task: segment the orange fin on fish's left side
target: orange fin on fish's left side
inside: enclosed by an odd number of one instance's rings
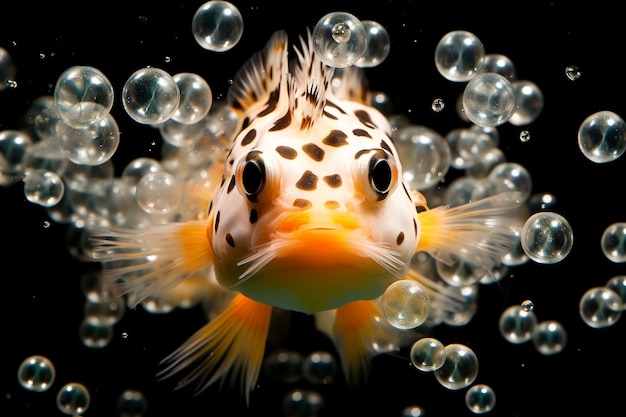
[[[158,375],[161,379],[170,377],[189,367],[190,371],[179,383],[177,388],[181,388],[195,382],[199,392],[218,381],[221,389],[226,382],[229,389],[239,380],[242,392],[248,404],[250,394],[255,385],[262,366],[271,317],[272,307],[253,300],[241,294],[237,294],[226,309],[200,329],[181,346],[162,361],[166,366]]]

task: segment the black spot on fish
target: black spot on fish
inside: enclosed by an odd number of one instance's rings
[[[218,211],[215,218],[214,227],[214,231],[217,232],[220,220],[220,211]]]
[[[273,112],[276,108],[278,101],[279,103],[280,93],[279,88],[277,88],[271,92],[268,99],[266,103],[266,107],[258,114],[258,117],[262,117],[267,115]]]
[[[334,115],[330,113],[325,110],[324,109],[323,115],[333,120],[338,120],[338,118]]]
[[[297,151],[294,149],[290,147],[286,146],[280,146],[276,147],[276,152],[282,157],[286,159],[291,160],[295,159],[297,156]]]
[[[236,184],[235,178],[234,174],[231,178],[227,188],[227,193],[230,193],[234,188]]]
[[[296,182],[296,187],[302,190],[311,191],[316,189],[318,177],[309,170],[308,170],[303,173],[301,178]]]
[[[396,243],[398,246],[402,244],[404,240],[404,233],[402,232],[400,232],[397,237],[396,242]]]
[[[323,181],[329,186],[333,188],[337,188],[341,186],[342,184],[342,180],[340,175],[338,174],[334,174],[326,176],[323,177]]]
[[[415,236],[417,237],[418,232],[417,227],[417,223],[415,219],[413,219],[414,231]]]
[[[365,126],[376,129],[377,127],[373,122],[368,112],[364,110],[358,110],[354,112],[355,115]]]
[[[308,200],[304,199],[297,198],[299,199],[295,199],[293,203],[293,206],[298,208],[305,209],[312,207],[312,203]]]
[[[228,245],[234,248],[235,247],[235,243],[233,238],[231,234],[229,233],[227,233],[225,237],[225,239]]]
[[[332,130],[321,142],[327,145],[334,147],[339,147],[347,145],[349,143],[346,141],[347,135],[343,132],[339,130]]]
[[[241,141],[241,145],[244,146],[249,145],[256,137],[256,133],[257,135],[256,129],[250,129],[246,134]]]
[[[249,222],[252,224],[254,224],[257,222],[258,218],[258,213],[256,209],[252,209],[250,212],[249,218]]]
[[[383,140],[380,145],[381,147],[382,148],[391,154],[393,154],[393,150],[392,149],[388,144],[387,142]]]
[[[318,161],[322,161],[324,157],[325,151],[318,146],[313,143],[309,143],[302,146],[303,151],[310,157],[314,160],[320,162]]]
[[[371,138],[371,136],[366,130],[362,129],[354,129],[352,132],[355,136]]]

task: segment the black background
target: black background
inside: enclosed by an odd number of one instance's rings
[[[243,15],[245,27],[241,43],[226,53],[204,51],[191,36],[191,18],[202,2],[128,2],[123,7],[100,4],[78,7],[63,4],[31,5],[27,2],[5,6],[0,17],[0,46],[6,48],[17,65],[19,88],[0,92],[0,129],[22,128],[21,117],[35,97],[51,94],[59,74],[72,65],[89,65],[100,69],[111,80],[118,95],[112,111],[120,127],[123,139],[115,159],[117,169],[136,156],[159,156],[159,131],[133,122],[124,112],[118,97],[124,82],[136,70],[149,64],[171,72],[197,72],[210,83],[216,100],[223,99],[233,75],[249,55],[263,46],[273,31],[285,28],[294,40],[326,13],[342,10],[385,25],[392,39],[391,53],[381,66],[366,70],[371,88],[389,94],[395,111],[442,134],[467,124],[457,116],[453,105],[463,85],[446,81],[435,69],[433,56],[437,41],[449,31],[461,29],[473,32],[482,40],[487,52],[508,55],[516,65],[518,79],[530,79],[540,87],[545,97],[544,112],[528,128],[532,140],[523,144],[519,139],[520,126],[499,126],[501,147],[509,160],[523,164],[531,172],[534,193],[550,192],[558,198],[554,210],[567,217],[574,231],[574,247],[566,260],[554,265],[527,264],[513,268],[500,285],[481,286],[477,316],[465,327],[436,327],[434,335],[445,343],[463,343],[475,350],[481,366],[476,382],[490,384],[497,394],[497,404],[490,416],[583,415],[590,410],[595,416],[623,414],[624,375],[626,371],[625,318],[606,329],[592,329],[583,323],[577,310],[580,297],[588,288],[604,285],[612,276],[624,274],[624,266],[607,261],[599,248],[600,236],[609,223],[626,220],[623,206],[625,159],[599,165],[589,161],[579,152],[575,135],[581,122],[590,114],[603,109],[626,115],[624,96],[626,83],[623,70],[624,31],[622,18],[613,7],[597,1],[580,9],[565,1],[522,3],[482,2],[460,5],[447,2],[375,1],[292,2],[286,1],[235,1]],[[139,310],[128,312],[116,326],[112,344],[104,349],[83,348],[77,336],[84,300],[78,280],[88,266],[71,257],[65,246],[66,225],[43,226],[50,219],[45,210],[25,201],[20,184],[0,189],[0,260],[2,264],[0,294],[0,416],[62,416],[55,406],[55,393],[67,381],[83,382],[92,393],[88,416],[116,416],[116,397],[127,388],[140,389],[148,399],[147,416],[282,416],[280,404],[286,392],[294,387],[316,389],[327,401],[322,415],[398,416],[407,405],[421,405],[429,416],[471,416],[464,403],[465,390],[450,391],[440,386],[433,377],[410,368],[406,357],[383,356],[376,359],[368,388],[347,388],[339,375],[334,385],[282,385],[262,376],[248,411],[235,394],[211,389],[194,398],[188,390],[172,392],[172,383],[155,381],[158,362],[204,323],[199,309],[183,310],[159,317]],[[543,356],[531,344],[511,345],[498,332],[498,317],[505,307],[532,299],[539,320],[559,320],[569,333],[566,349],[556,356]],[[16,371],[20,361],[32,354],[46,355],[56,364],[57,378],[53,388],[43,393],[27,392],[17,384]],[[308,317],[297,316],[285,345],[305,352],[332,348],[328,340],[314,331]],[[574,83],[563,74],[567,65],[578,65],[583,76]],[[441,97],[448,105],[440,114],[431,111],[431,101]]]

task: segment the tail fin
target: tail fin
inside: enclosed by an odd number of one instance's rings
[[[188,222],[172,223],[140,230],[122,229],[112,229],[94,230],[90,236],[94,258],[102,262],[104,270],[104,277],[114,290],[129,296],[129,304],[135,306],[149,297],[158,297],[159,293],[172,288],[187,277],[212,265],[213,257],[211,245],[206,232],[207,220],[198,220]]]
[[[399,332],[387,322],[375,301],[360,300],[352,302],[329,312],[316,313],[316,326],[330,337],[333,341],[341,359],[342,367],[348,383],[353,384],[361,384],[365,383],[370,372],[372,358],[379,354],[394,351],[400,348]]]
[[[516,243],[518,238],[515,233],[515,228],[521,226],[522,220],[518,208],[522,202],[522,194],[517,192],[506,192],[469,203],[451,208],[443,206],[420,212],[418,216],[421,228],[421,236],[416,251],[425,251],[442,262],[450,264],[456,259],[461,259],[477,267],[482,267],[489,270],[501,263],[502,258]]]
[[[185,343],[162,362],[167,365],[158,375],[161,379],[170,377],[185,368],[191,367],[191,372],[180,381],[177,388],[181,388],[196,381],[198,392],[219,381],[221,387],[226,381],[232,387],[236,381],[240,380],[242,393],[248,403],[250,394],[256,383],[262,364],[272,311],[271,306],[257,302],[238,293],[224,311],[191,336]]]

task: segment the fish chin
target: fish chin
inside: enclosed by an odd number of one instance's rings
[[[286,309],[309,313],[336,308],[349,302],[361,299],[372,299],[380,296],[387,286],[396,279],[406,273],[408,261],[400,258],[400,254],[390,249],[383,244],[373,242],[356,233],[347,233],[339,228],[329,227],[304,228],[295,237],[277,236],[269,243],[262,245],[250,256],[237,263],[238,268],[246,268],[237,281],[230,287],[260,302]]]

